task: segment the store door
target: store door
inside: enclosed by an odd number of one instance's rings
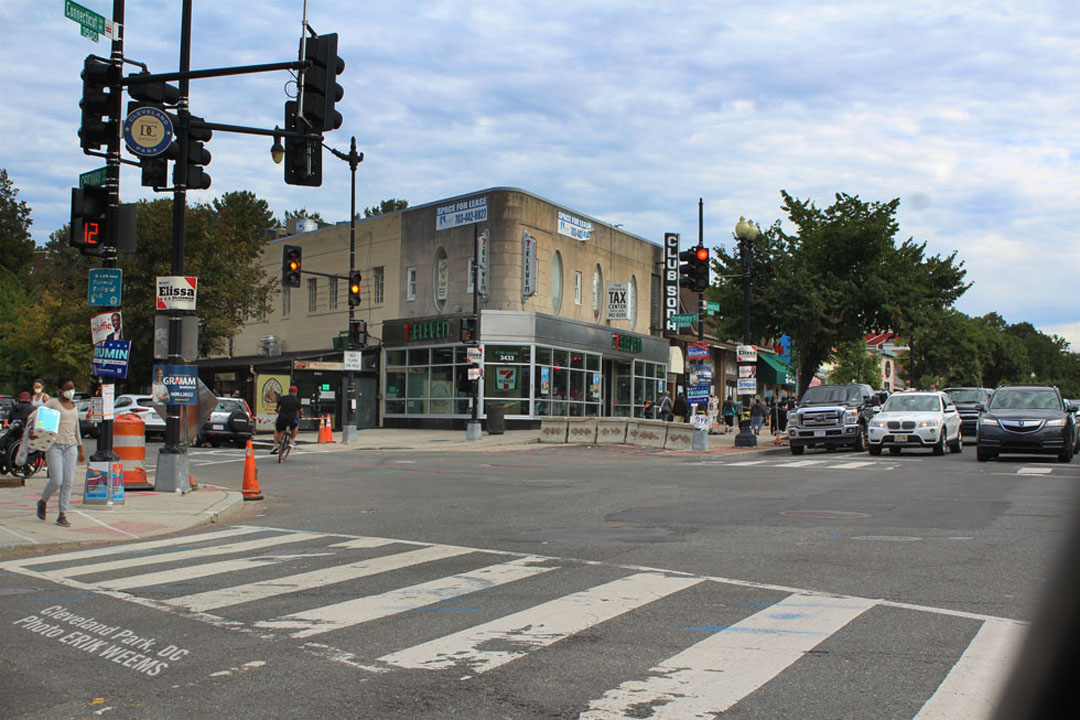
[[[630,417],[632,413],[632,369],[631,362],[611,359],[604,359],[603,364],[603,370],[605,379],[604,408],[604,415],[612,417]]]

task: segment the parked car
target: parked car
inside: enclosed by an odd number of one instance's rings
[[[152,406],[152,399],[150,395],[132,394],[125,394],[117,397],[114,403],[115,414],[128,413],[133,413],[142,418],[145,424],[145,432],[146,436],[157,435],[164,437],[166,425],[165,421]]]
[[[979,414],[985,410],[991,399],[993,391],[986,388],[976,387],[950,387],[944,389],[956,406],[960,415],[963,434],[973,440],[977,432]]]
[[[1069,402],[1063,399],[1057,388],[1052,386],[1006,386],[996,389],[986,410],[980,418],[977,439],[977,461],[986,461],[1007,453],[1056,455],[1059,462],[1068,463],[1076,452],[1076,417]]]
[[[75,402],[79,423],[79,432],[82,437],[89,437],[96,436],[96,427],[89,417],[89,410],[91,402],[89,398],[76,400]]]
[[[848,445],[860,453],[864,448],[867,425],[881,400],[869,385],[852,383],[845,385],[821,385],[807,389],[800,399],[798,409],[788,412],[788,437],[792,455],[801,455],[806,447],[820,446],[830,450]]]
[[[10,419],[10,413],[16,402],[15,398],[7,395],[0,395],[0,422]]]
[[[248,405],[244,400],[237,398],[219,398],[217,405],[202,428],[196,440],[196,445],[209,444],[216,447],[221,442],[231,442],[237,447],[245,447],[247,442],[253,438],[254,428],[254,421]]]
[[[870,455],[880,455],[885,447],[895,454],[906,448],[931,448],[935,455],[943,455],[946,447],[958,454],[963,448],[960,416],[955,405],[945,392],[908,392],[895,394],[889,398],[876,416],[869,421],[867,447]]]

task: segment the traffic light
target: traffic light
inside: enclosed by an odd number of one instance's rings
[[[462,344],[471,345],[477,344],[477,319],[474,317],[466,317],[461,319],[460,341]]]
[[[692,277],[692,289],[700,293],[705,291],[709,285],[709,261],[710,253],[707,247],[699,246],[695,251],[695,256],[694,269]]]
[[[321,186],[321,168],[322,148],[321,137],[317,136],[311,139],[286,136],[284,140],[285,151],[284,164],[285,182],[290,185],[313,186]],[[309,124],[302,118],[298,117],[297,101],[286,101],[285,106],[285,121],[286,129],[293,132],[312,133]]]
[[[691,288],[693,286],[696,258],[696,248],[680,251],[678,258],[680,262],[679,271],[679,283],[681,287]]]
[[[186,188],[196,190],[210,188],[212,180],[202,167],[211,163],[212,155],[203,145],[212,138],[212,130],[203,126],[203,118],[192,116],[189,119],[189,136],[187,166],[187,177]],[[173,182],[178,185],[177,179],[179,175],[178,170],[181,160],[179,156],[179,142],[174,142],[166,152],[176,160],[173,169]]]
[[[349,330],[349,345],[351,349],[356,349],[365,347],[368,339],[366,321],[364,320],[355,320],[350,323]]]
[[[302,251],[300,247],[286,244],[283,248],[282,273],[281,283],[283,287],[297,288],[301,287],[302,256]]]
[[[349,307],[355,307],[360,304],[361,290],[361,272],[353,272],[349,279],[348,295]]]
[[[307,38],[301,41],[303,59],[312,63],[305,69],[302,102],[302,115],[307,122],[311,131],[318,133],[334,130],[342,125],[342,115],[335,110],[335,104],[343,98],[344,90],[336,81],[336,76],[344,71],[344,61],[337,55],[338,35],[337,33]]]
[[[140,74],[149,74],[145,73],[128,75],[128,92],[131,98],[142,103],[152,104],[160,106],[175,106],[180,98],[179,88],[161,81],[140,82],[138,79]]]
[[[108,191],[105,187],[89,185],[81,188],[72,188],[70,235],[70,245],[79,249],[85,254],[98,254],[107,243],[108,225],[107,220],[109,196]]]
[[[121,78],[120,68],[107,60],[89,54],[84,61],[84,68],[81,74],[83,85],[82,97],[80,102],[81,114],[81,124],[78,132],[82,149],[87,152],[109,145],[112,140],[119,137],[120,112],[122,91],[118,85]]]

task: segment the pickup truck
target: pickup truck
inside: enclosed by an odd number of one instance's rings
[[[802,455],[806,447],[825,447],[829,452],[839,447],[850,447],[859,453],[865,450],[868,420],[880,409],[881,397],[867,384],[852,383],[844,385],[821,385],[807,389],[800,401],[798,408],[788,413],[788,438],[792,455]]]

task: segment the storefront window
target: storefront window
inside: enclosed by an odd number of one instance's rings
[[[634,417],[644,417],[646,404],[654,407],[664,395],[665,384],[664,380],[666,369],[664,365],[642,361],[634,361]]]
[[[533,396],[535,400],[535,415],[540,416],[597,416],[601,415],[602,385],[600,370],[601,358],[596,354],[537,346],[535,351],[536,357],[535,379],[533,387]]]

